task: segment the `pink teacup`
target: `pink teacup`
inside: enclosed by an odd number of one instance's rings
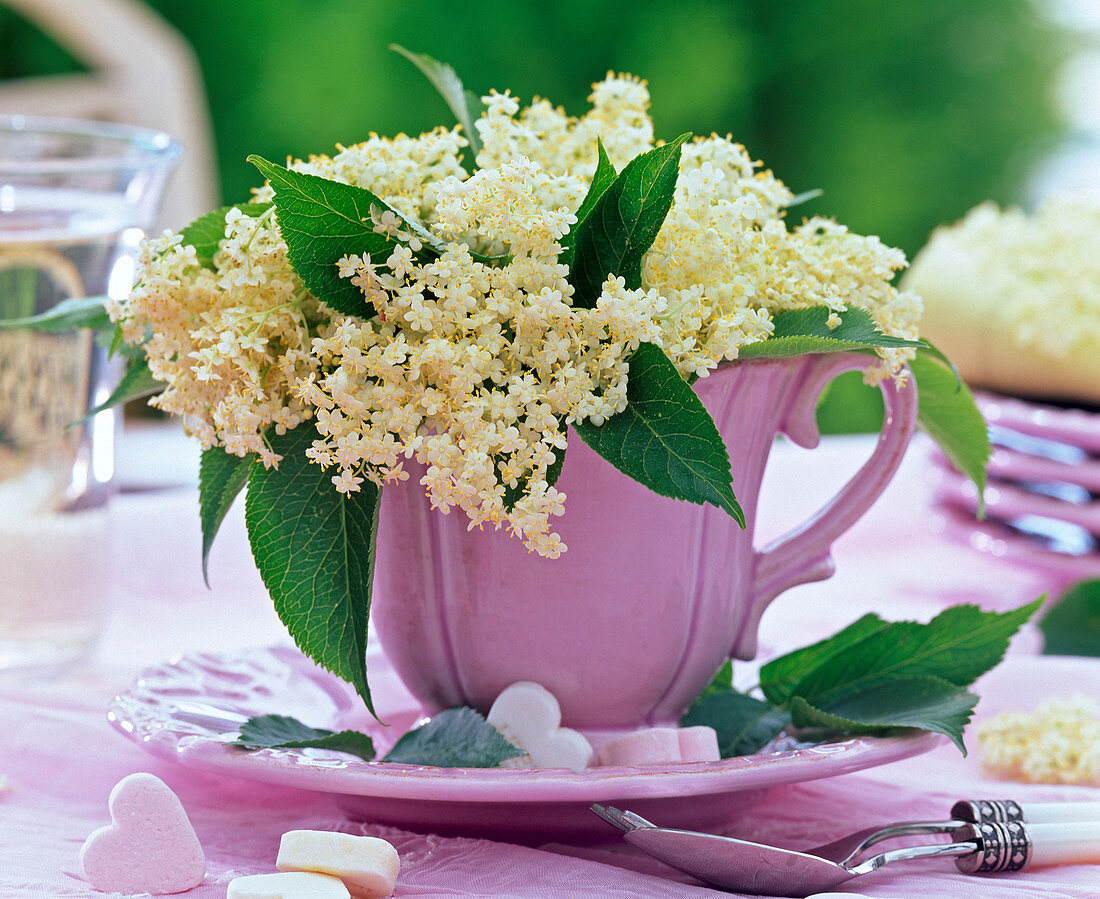
[[[526,679],[546,686],[560,701],[565,725],[598,731],[673,724],[729,657],[748,659],[755,654],[758,622],[769,602],[786,588],[832,575],[831,544],[869,509],[896,471],[914,429],[917,401],[913,382],[898,390],[890,380],[881,385],[887,416],[877,447],[868,461],[828,504],[790,534],[758,551],[752,546],[758,494],[770,447],[778,432],[807,448],[817,445],[816,402],[824,387],[839,373],[872,365],[871,355],[839,354],[727,363],[694,386],[715,420],[731,454],[734,487],[749,525],[743,530],[723,511],[661,497],[617,471],[572,433],[558,487],[567,494],[566,513],[553,521],[569,550],[555,561],[538,557],[504,532],[468,530],[465,515],[435,513],[416,483],[421,472],[412,466],[407,486],[383,491],[372,615],[382,646],[405,685],[431,711],[462,704],[486,711],[503,688]]]

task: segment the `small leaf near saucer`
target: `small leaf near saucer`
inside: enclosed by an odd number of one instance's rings
[[[479,712],[467,707],[456,707],[439,712],[427,723],[405,734],[382,760],[387,762],[442,767],[485,768],[497,767],[504,761],[527,754],[504,738]]]
[[[264,715],[251,718],[241,725],[238,738],[233,745],[250,750],[265,748],[312,748],[332,750],[352,754],[369,762],[376,757],[372,739],[364,733],[353,731],[336,732],[329,730],[309,727],[293,717],[277,715]]]

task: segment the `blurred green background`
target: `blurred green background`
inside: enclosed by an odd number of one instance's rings
[[[245,155],[303,156],[378,133],[417,132],[451,120],[444,104],[411,65],[386,49],[392,41],[450,62],[474,91],[508,88],[523,100],[544,95],[574,114],[583,113],[591,84],[610,70],[630,72],[649,80],[657,135],[666,138],[687,131],[730,133],[797,192],[819,187],[824,195],[791,212],[795,216],[825,214],[914,254],[937,224],[956,219],[979,201],[1017,202],[1036,162],[1057,144],[1063,130],[1055,108],[1053,85],[1070,43],[1034,0],[918,0],[889,4],[871,0],[695,0],[636,0],[627,6],[611,0],[530,0],[453,3],[443,0],[147,0],[192,43],[200,61],[213,120],[224,200],[239,201],[258,180]],[[0,78],[77,70],[79,64],[11,12],[0,6]],[[823,431],[872,430],[882,414],[878,395],[848,375],[835,384],[821,416]]]

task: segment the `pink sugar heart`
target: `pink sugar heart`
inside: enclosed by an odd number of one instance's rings
[[[162,780],[148,773],[138,773],[126,777],[115,786],[110,795],[108,805],[112,823],[95,831],[87,838],[80,852],[80,861],[86,876],[95,889],[107,892],[164,894],[181,892],[197,886],[203,879],[205,872],[205,855],[180,800]]]

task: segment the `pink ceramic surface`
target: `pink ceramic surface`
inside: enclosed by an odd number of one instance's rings
[[[434,513],[419,489],[390,490],[383,493],[372,619],[395,669],[410,691],[430,709],[469,704],[486,712],[500,690],[521,679],[545,685],[560,700],[566,727],[616,729],[671,723],[694,700],[728,656],[747,659],[755,654],[757,623],[770,600],[791,586],[828,577],[833,572],[830,545],[866,511],[894,474],[913,430],[916,407],[915,389],[885,383],[886,425],[871,459],[826,507],[789,535],[758,551],[753,546],[757,494],[773,438],[781,432],[803,447],[817,446],[816,403],[827,382],[843,371],[868,367],[874,359],[863,355],[827,355],[729,364],[696,383],[695,389],[715,419],[731,454],[734,488],[748,520],[744,531],[722,510],[662,498],[618,472],[572,434],[558,486],[567,496],[565,515],[553,521],[569,550],[555,561],[540,558],[503,533],[468,531],[465,516]]]
[[[1055,552],[1046,549],[1034,539],[992,519],[977,521],[972,514],[955,507],[941,504],[934,520],[934,527],[945,535],[992,557],[1010,562],[1032,572],[1041,572],[1052,596],[1059,596],[1078,581],[1100,577],[1100,553],[1075,554]]]
[[[1100,501],[1074,503],[1037,493],[1007,482],[995,482],[986,486],[984,494],[987,517],[1004,522],[1027,516],[1037,516],[1065,522],[1080,528],[1095,536],[1100,536]],[[944,469],[939,475],[934,493],[936,501],[977,513],[977,487],[968,479],[952,470]]]
[[[108,715],[113,725],[154,755],[195,769],[331,794],[352,817],[421,830],[497,836],[508,840],[542,842],[550,838],[607,838],[607,827],[587,809],[592,802],[618,802],[674,826],[703,828],[729,819],[731,809],[749,806],[771,788],[864,769],[928,751],[943,741],[931,734],[883,738],[861,738],[716,762],[670,764],[643,768],[603,767],[576,773],[559,769],[448,769],[364,761],[342,753],[318,750],[264,750],[249,752],[229,746],[241,717],[273,713],[292,715],[314,727],[340,728],[361,706],[348,687],[289,648],[226,655],[207,653],[189,654],[146,670],[131,689],[114,700]],[[390,728],[373,727],[380,748],[392,743],[420,713],[409,698],[380,697]],[[383,659],[373,660],[374,670],[385,676]]]
[[[1100,455],[1100,413],[1079,409],[1063,409],[994,394],[978,393],[974,397],[988,423],[1024,434],[1055,441],[1084,449],[1091,453]]]
[[[1100,457],[1088,456],[1072,464],[999,447],[994,447],[989,464],[988,471],[989,479],[1030,483],[1054,482],[1078,486],[1100,496]]]

